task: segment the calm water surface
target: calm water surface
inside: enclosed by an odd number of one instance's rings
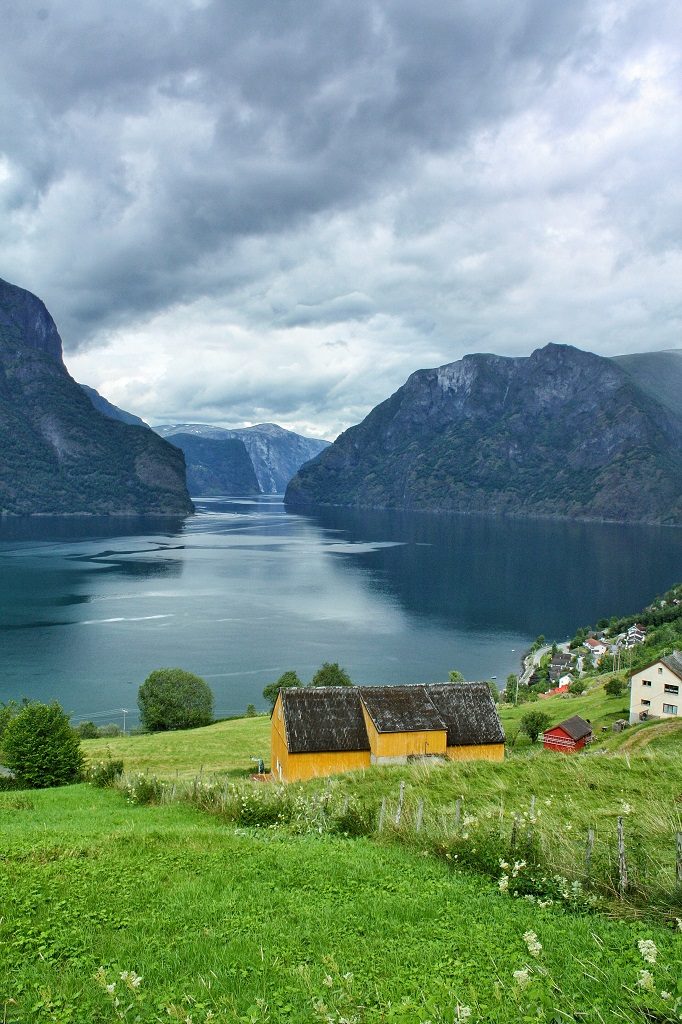
[[[682,530],[479,518],[331,511],[310,517],[287,513],[277,496],[256,499],[213,499],[200,502],[197,515],[184,521],[17,520],[0,524],[0,701],[23,697],[59,701],[78,718],[122,722],[121,708],[130,709],[135,720],[137,688],[153,668],[179,665],[206,677],[214,691],[218,714],[240,713],[250,701],[262,707],[261,688],[291,667],[306,680],[324,660],[339,661],[359,684],[442,680],[454,666],[470,678],[497,677],[499,682],[518,668],[520,654],[538,633],[560,640],[604,614],[634,612],[682,577]]]

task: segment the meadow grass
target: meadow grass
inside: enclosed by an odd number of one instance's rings
[[[118,792],[81,786],[58,790],[0,794],[0,903],[0,1019],[6,1022],[90,1024],[120,1020],[205,1022],[365,1024],[452,1024],[453,1020],[500,1022],[572,1020],[642,1022],[680,1019],[681,933],[648,923],[615,921],[546,908],[500,894],[495,885],[401,846],[322,835],[291,836],[280,829],[238,829],[184,805],[137,807],[126,803]],[[637,941],[655,943],[655,965],[642,957]]]

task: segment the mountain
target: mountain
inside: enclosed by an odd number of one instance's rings
[[[283,493],[288,483],[301,466],[329,446],[329,442],[306,437],[271,423],[264,423],[245,428],[234,428],[230,429],[204,424],[171,424],[163,425],[153,428],[165,438],[178,433],[189,434],[217,440],[232,438],[240,439],[246,447],[252,462],[260,490],[264,493]]]
[[[187,468],[187,484],[190,494],[194,496],[227,495],[246,495],[261,492],[252,463],[243,441],[238,438],[209,438],[186,433],[177,433],[166,436],[168,441],[183,451]]]
[[[287,488],[285,503],[302,509],[321,505],[546,516],[682,524],[682,419],[646,394],[616,362],[566,345],[549,345],[522,359],[483,354],[469,355],[457,362],[415,372],[401,388],[297,474]]]
[[[642,353],[613,357],[613,361],[617,363],[645,393],[664,404],[674,415],[682,416],[682,348],[649,353]]]
[[[186,488],[183,454],[149,430],[115,421],[100,414],[63,365],[61,340],[55,324],[43,303],[33,294],[0,279],[0,513],[33,514],[152,514],[185,515],[194,510]]]
[[[148,424],[139,417],[119,408],[111,403],[93,388],[83,384],[79,384],[81,388],[88,397],[95,409],[108,418],[129,424],[140,426],[150,429]]]

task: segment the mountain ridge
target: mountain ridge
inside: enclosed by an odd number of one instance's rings
[[[403,386],[297,474],[288,486],[284,501],[292,507],[307,508],[324,505],[445,512],[465,512],[682,524],[682,420],[642,391],[626,372],[611,360],[565,345],[550,344],[523,358],[478,353],[439,367],[414,371]]]

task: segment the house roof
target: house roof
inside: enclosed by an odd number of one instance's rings
[[[378,732],[403,732],[447,730],[447,746],[503,743],[505,738],[492,696],[486,684],[466,683],[448,683],[399,686],[354,687],[295,687],[282,689],[280,693],[288,749],[290,753],[314,753],[370,750],[370,746],[362,710],[364,705]]]
[[[504,743],[505,737],[492,695],[487,684],[467,683],[449,684],[433,684],[426,687],[428,693],[447,727],[447,746],[490,744]]]
[[[682,679],[682,652],[674,651],[671,655],[665,656],[660,659],[666,667],[667,667]]]
[[[585,645],[593,648],[596,647],[604,647],[606,646],[602,640],[598,640],[593,638],[589,638],[585,640]]]
[[[435,705],[428,695],[426,686],[411,685],[407,686],[375,686],[359,688],[365,708],[378,732],[385,733],[429,731],[444,731],[447,727]]]
[[[370,750],[361,704],[359,687],[293,687],[280,690],[288,749],[290,753],[361,751]]]
[[[575,715],[565,720],[545,732],[550,732],[554,729],[560,728],[570,736],[574,741],[578,741],[592,733],[591,725],[585,720],[579,716]]]

